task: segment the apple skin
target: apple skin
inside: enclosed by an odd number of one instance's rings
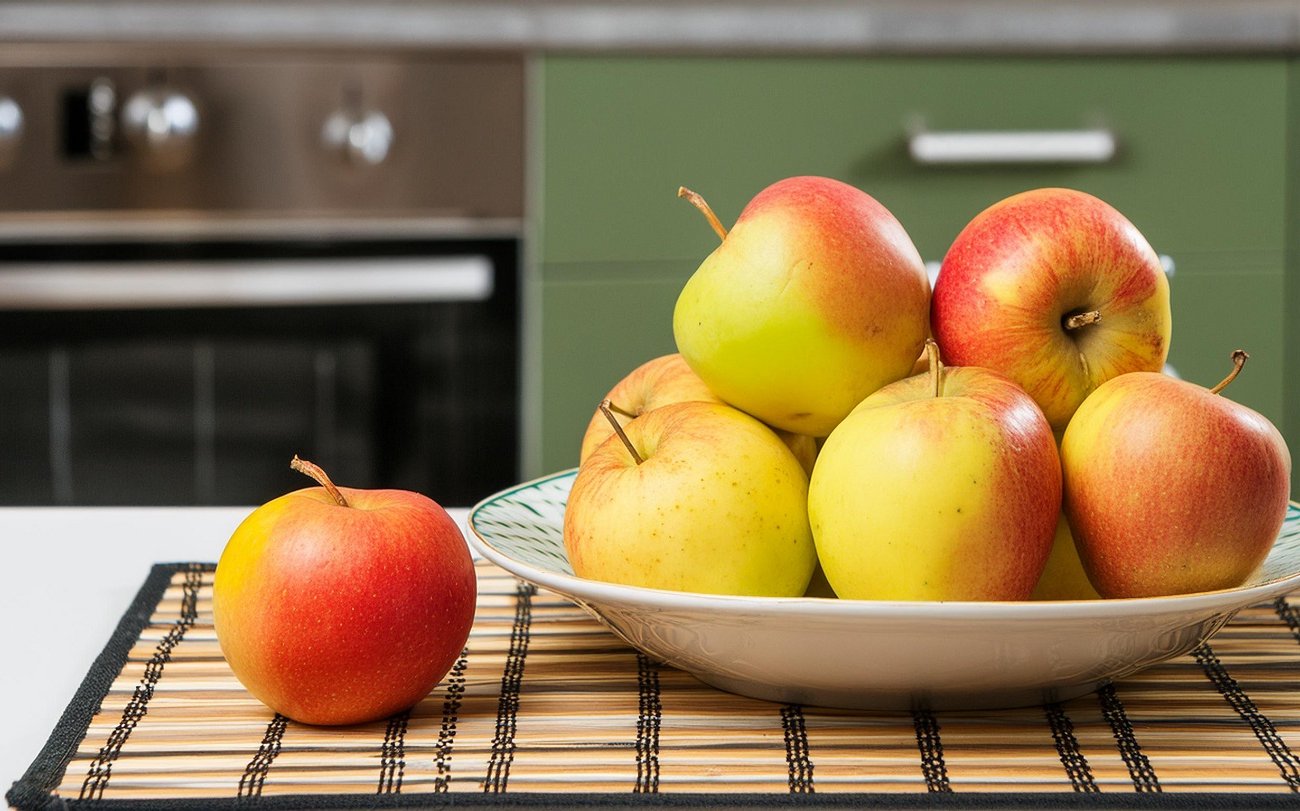
[[[1063,512],[1060,516],[1048,561],[1030,599],[1035,600],[1084,600],[1099,599],[1100,595],[1092,585],[1083,566],[1066,518]]]
[[[694,372],[678,352],[655,358],[640,365],[616,384],[605,397],[618,407],[636,417],[671,403],[697,401],[723,403]],[[614,435],[614,431],[607,417],[598,409],[589,422],[581,444],[579,464],[583,463],[600,444]],[[815,438],[774,428],[776,433],[795,455],[810,476],[817,451]],[[614,417],[624,426],[634,418],[614,411]]]
[[[821,565],[835,593],[841,598],[907,600],[1023,600],[1030,596],[1047,562],[1060,511],[1061,471],[1054,439],[1041,410],[1024,391],[999,373],[974,367],[943,369],[942,396],[934,397],[934,379],[926,373],[888,385],[865,399],[824,441],[809,488],[809,516]]]
[[[786,445],[763,423],[727,405],[704,402],[682,402],[658,408],[629,422],[624,431],[644,461],[638,464],[617,436],[601,444],[578,470],[567,501],[563,529],[566,552],[576,576],[627,585],[689,592],[759,596],[802,596],[817,561],[807,519],[807,475]]]
[[[1161,371],[1167,357],[1171,333],[1169,284],[1158,257],[1134,225],[1106,202],[1078,190],[1047,188],[1024,192],[1000,201],[976,216],[959,234],[943,260],[932,298],[931,324],[946,361],[959,366],[982,366],[1002,372],[1023,387],[1038,403],[1055,430],[1062,431],[1081,402],[1102,382],[1129,371]],[[1098,323],[1066,330],[1063,319],[1074,313],[1099,311]]]
[[[1291,453],[1275,426],[1259,413],[1195,384],[1157,373],[1140,372],[1121,375],[1101,385],[1081,406],[1065,431],[1061,451],[1065,485],[1065,510],[1084,566],[1096,590],[1105,598],[1162,596],[1230,588],[1240,585],[1267,555],[1276,538],[1288,507]]]
[[[415,705],[441,681],[463,650],[474,618],[477,588],[473,562],[461,530],[439,505],[422,495],[406,491],[339,488],[350,506],[339,506],[323,488],[313,487],[283,495],[254,510],[235,530],[218,562],[213,589],[214,620],[220,646],[233,672],[255,698],[297,722],[319,725],[344,725],[381,719]]]
[[[721,399],[777,428],[804,435],[825,436],[865,395],[908,374],[928,334],[929,280],[918,252],[898,220],[881,204],[857,188],[835,180],[808,176],[783,179],[764,189],[749,202],[726,237],[684,285],[674,308],[673,327],[676,345],[691,367]]]

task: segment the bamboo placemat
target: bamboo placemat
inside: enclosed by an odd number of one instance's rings
[[[37,759],[6,797],[17,808],[142,807],[172,808],[547,805],[559,807],[647,804],[1023,807],[1300,807],[1300,594],[1245,609],[1209,642],[1189,654],[1069,702],[1011,711],[864,713],[769,703],[726,694],[637,653],[573,604],[480,563],[478,616],[466,649],[445,681],[415,709],[383,722],[341,729],[307,727],[273,714],[244,691],[223,661],[211,622],[211,564],[157,565]]]

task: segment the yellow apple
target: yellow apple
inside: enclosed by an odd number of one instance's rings
[[[777,428],[812,436],[826,436],[865,395],[908,374],[928,333],[929,280],[919,254],[901,224],[884,206],[856,187],[822,177],[792,177],[770,185],[749,202],[729,232],[707,211],[723,242],[703,262],[683,287],[674,310],[673,327],[677,348],[712,391],[728,403]]]
[[[616,384],[606,395],[616,420],[624,426],[633,418],[668,404],[695,401],[722,403],[677,352],[655,358],[640,365]],[[609,420],[598,408],[590,420],[581,444],[579,463],[583,463],[600,444],[614,435],[614,428]],[[779,429],[773,429],[794,454],[807,473],[811,473],[817,450],[814,438]]]
[[[1098,599],[1100,596],[1089,580],[1082,564],[1066,519],[1063,512],[1059,519],[1050,554],[1044,570],[1029,599],[1036,600],[1077,600]]]
[[[697,401],[665,405],[630,421],[618,436],[599,445],[578,470],[567,501],[563,525],[564,546],[576,576],[620,584],[689,592],[765,596],[803,596],[817,560],[807,520],[807,476],[787,446],[763,423],[727,405]]]
[[[936,354],[930,373],[895,382],[866,398],[826,439],[814,469],[809,488],[809,517],[821,566],[835,593],[842,598],[912,600],[1021,600],[1029,597],[1041,575],[1050,551],[1061,505],[1061,466],[1051,430],[1040,409],[1022,389],[1000,374],[976,367],[939,368]]]

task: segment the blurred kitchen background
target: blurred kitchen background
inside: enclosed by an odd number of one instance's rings
[[[717,241],[696,210],[674,196],[679,184],[700,191],[727,224],[755,192],[785,175],[825,174],[857,185],[889,207],[936,266],[961,226],[990,203],[1031,187],[1064,185],[1097,194],[1128,215],[1161,255],[1170,274],[1175,322],[1170,363],[1183,378],[1211,386],[1226,374],[1232,349],[1247,348],[1252,359],[1229,395],[1267,415],[1300,448],[1300,230],[1300,2],[1173,0],[906,2],[340,2],[336,0],[0,2],[0,504],[256,504],[307,482],[287,469],[293,453],[318,461],[343,485],[415,488],[450,506],[466,506],[511,483],[576,464],[579,440],[598,399],[641,361],[672,351],[671,310],[680,286]]]

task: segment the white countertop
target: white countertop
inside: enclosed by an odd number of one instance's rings
[[[0,649],[6,655],[0,673],[0,694],[9,697],[0,745],[0,795],[27,770],[154,564],[185,561],[216,562],[234,528],[253,508],[0,508]],[[464,528],[466,509],[448,510]]]

